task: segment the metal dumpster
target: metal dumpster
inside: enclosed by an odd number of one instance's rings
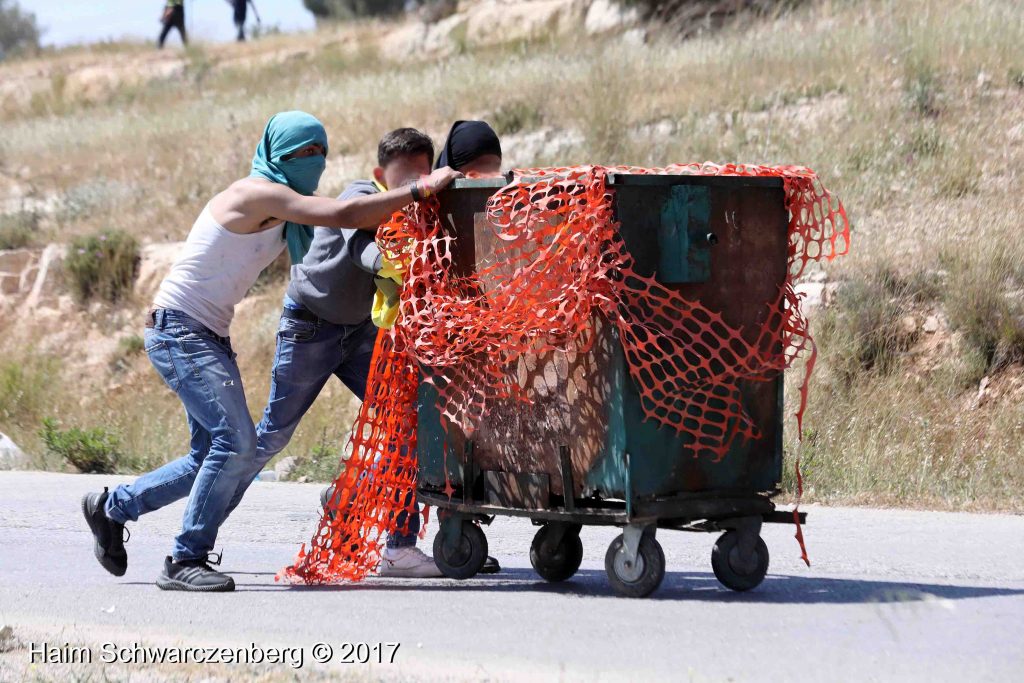
[[[524,358],[517,369],[520,386],[528,388],[532,404],[511,400],[492,407],[469,439],[454,425],[442,428],[436,390],[426,382],[420,384],[418,407],[419,500],[438,507],[442,524],[434,543],[434,558],[446,576],[465,579],[479,572],[488,551],[481,525],[500,515],[528,517],[540,527],[530,550],[531,563],[542,577],[553,582],[568,579],[578,570],[583,554],[578,532],[583,524],[621,525],[625,530],[608,548],[605,565],[611,584],[621,595],[646,596],[659,586],[665,571],[665,558],[655,537],[657,529],[724,531],[711,554],[714,573],[723,584],[738,591],[753,588],[763,580],[768,566],[768,550],[759,535],[762,522],[792,522],[792,515],[776,511],[771,500],[781,479],[783,380],[741,382],[740,389],[745,409],[760,431],[760,439],[737,440],[722,460],[694,456],[686,436],[646,418],[614,326],[597,315],[593,322],[594,343],[589,353],[550,353]],[[787,275],[787,221],[782,182],[779,178],[630,175],[609,177],[621,234],[641,275],[655,275],[662,284],[721,313],[725,322],[754,336],[767,313],[767,303],[776,300]],[[494,253],[498,239],[484,217],[486,200],[506,182],[501,179],[462,179],[440,195],[442,224],[455,238],[453,268],[467,275]]]

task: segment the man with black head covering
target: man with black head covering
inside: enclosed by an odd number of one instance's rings
[[[500,172],[502,161],[502,150],[498,136],[488,123],[481,121],[459,120],[453,124],[434,168],[449,166],[465,174],[476,173],[483,175],[492,175]],[[500,565],[496,559],[489,556],[481,570],[484,574],[500,572]]]
[[[483,121],[469,121],[461,120],[455,122],[449,132],[443,149],[434,167],[441,168],[448,166],[467,174],[473,172],[484,174],[492,174],[500,172],[502,160],[502,152],[499,138],[490,125]]]

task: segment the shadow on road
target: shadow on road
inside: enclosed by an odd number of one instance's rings
[[[817,577],[810,577],[770,574],[759,588],[747,593],[736,593],[721,586],[711,572],[667,572],[661,587],[648,599],[657,600],[733,602],[781,604],[809,604],[896,603],[935,600],[958,600],[986,597],[1024,595],[1024,589]],[[556,584],[544,582],[531,570],[523,568],[506,568],[498,575],[482,576],[463,582],[442,579],[426,580],[370,578],[361,583],[324,586],[314,586],[250,583],[240,577],[272,576],[264,572],[233,572],[238,591],[311,591],[334,592],[355,591],[524,592],[545,593],[589,597],[616,597],[603,571],[590,569],[581,570],[567,582]]]

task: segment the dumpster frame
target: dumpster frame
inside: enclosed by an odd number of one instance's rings
[[[574,495],[549,495],[552,503],[542,509],[492,504],[474,493],[485,484],[473,457],[474,445],[470,437],[460,460],[461,480],[444,493],[432,488],[417,487],[418,502],[437,507],[441,526],[434,543],[435,562],[447,576],[460,579],[474,576],[481,567],[455,566],[449,558],[473,555],[486,558],[486,540],[478,526],[490,524],[496,516],[526,517],[541,528],[531,549],[531,561],[544,578],[563,581],[576,570],[554,579],[546,575],[535,558],[552,555],[567,542],[584,525],[621,526],[624,533],[611,544],[605,563],[611,584],[620,594],[642,598],[657,588],[664,574],[664,556],[654,537],[658,529],[698,532],[725,532],[716,543],[711,557],[715,574],[724,585],[735,590],[747,590],[761,583],[767,571],[768,551],[759,535],[762,523],[805,523],[806,513],[777,510],[772,498],[779,493],[778,482],[768,491],[720,489],[666,495],[635,496],[631,473],[631,453],[624,451],[625,493],[623,501],[613,498],[578,498]],[[783,188],[782,179],[773,177],[685,176],[687,184],[708,187],[744,187]],[[609,173],[607,181],[611,187],[664,184],[665,176]],[[455,180],[450,189],[499,189],[514,180],[511,173],[505,177]],[[563,492],[574,492],[570,446],[559,445],[559,458]],[[774,439],[781,473],[782,448],[783,376],[776,378],[778,424]],[[535,182],[543,178],[522,177],[519,182]],[[715,244],[713,233],[708,233],[709,244]]]

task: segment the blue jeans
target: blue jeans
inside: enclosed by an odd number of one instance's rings
[[[237,364],[228,338],[218,336],[199,322],[180,311],[161,309],[156,312],[154,327],[145,330],[145,348],[151,362],[167,384],[178,396],[184,405],[191,434],[190,453],[140,477],[131,484],[118,486],[108,497],[105,510],[110,519],[123,523],[188,496],[181,532],[176,538],[172,554],[174,560],[204,559],[213,550],[219,528],[225,518],[229,503],[240,482],[251,472],[256,456],[256,433],[249,413]]]
[[[252,469],[240,483],[228,508],[228,514],[238,505],[249,485],[266,464],[286,446],[302,418],[309,409],[331,376],[335,376],[360,399],[364,399],[378,328],[368,319],[359,325],[337,325],[322,319],[311,321],[289,317],[287,309],[280,319],[268,401],[261,421],[256,428],[257,450]],[[408,515],[404,509],[397,518],[398,529],[408,523],[407,534],[390,534],[386,544],[391,548],[415,546],[420,525],[419,514]]]

